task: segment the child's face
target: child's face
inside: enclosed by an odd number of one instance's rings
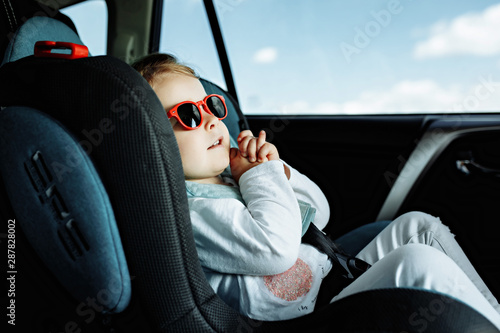
[[[186,181],[187,180],[202,182],[214,182],[229,164],[229,157],[230,143],[228,130],[224,123],[211,114],[203,111],[203,122],[200,127],[194,130],[186,130],[179,124],[175,118],[170,118],[179,148]],[[163,80],[154,86],[154,90],[158,96],[165,110],[168,111],[177,104],[186,101],[190,101],[197,102],[203,99],[207,95],[202,85],[198,79],[186,75],[178,74],[167,74]],[[218,146],[213,144],[220,140]]]

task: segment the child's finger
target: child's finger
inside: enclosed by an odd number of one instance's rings
[[[254,137],[253,139],[249,140],[247,148],[247,157],[250,162],[255,162],[257,159],[257,141]]]
[[[254,136],[246,136],[241,139],[238,144],[238,147],[242,156],[245,157],[247,157],[248,153],[248,146],[251,141],[252,141],[253,137]]]
[[[271,146],[269,143],[265,143],[260,149],[258,153],[258,162],[264,162],[268,160],[267,157],[268,153],[269,155],[271,151]]]
[[[266,132],[263,130],[261,130],[257,139],[257,150],[258,152],[261,148],[266,142]]]
[[[239,142],[245,138],[246,137],[253,137],[253,133],[249,130],[245,130],[241,132],[240,132],[237,138],[237,142]]]
[[[271,160],[279,159],[278,151],[274,145],[269,143],[265,143],[259,151],[258,154],[258,162],[265,162]]]

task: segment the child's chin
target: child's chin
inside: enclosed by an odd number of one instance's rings
[[[229,159],[228,157],[227,163],[221,163],[221,166],[224,171],[227,167],[228,167],[230,166]]]
[[[229,159],[228,157],[227,162],[228,163],[222,163],[222,162],[221,160],[220,169],[222,170],[221,173],[225,170],[230,166]]]

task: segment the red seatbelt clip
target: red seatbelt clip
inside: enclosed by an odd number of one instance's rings
[[[35,43],[34,52],[35,57],[50,57],[54,58],[75,59],[81,58],[88,57],[88,49],[86,46],[73,43],[66,42],[44,41],[39,41]],[[53,50],[69,50],[70,52],[65,51],[61,52],[53,52]]]

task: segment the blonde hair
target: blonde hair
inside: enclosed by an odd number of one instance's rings
[[[145,56],[132,64],[132,67],[136,69],[147,81],[152,87],[166,74],[178,74],[190,76],[194,78],[199,78],[195,71],[191,68],[178,62],[178,60],[173,56],[169,54],[160,53],[156,53]]]

